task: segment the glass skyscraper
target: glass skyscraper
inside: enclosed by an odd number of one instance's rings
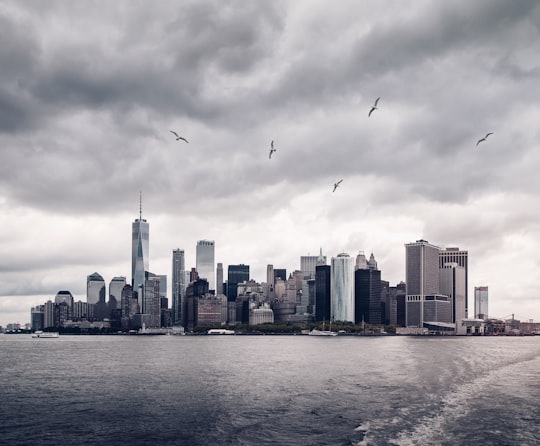
[[[331,262],[331,305],[332,319],[338,321],[348,321],[354,323],[355,318],[354,272],[355,260],[345,253],[341,253],[336,257],[332,257]]]
[[[109,300],[110,304],[114,299],[115,309],[121,309],[121,303],[122,291],[126,283],[126,278],[122,276],[117,277],[113,277],[109,285]]]
[[[474,289],[475,294],[474,298],[475,308],[475,318],[482,319],[488,319],[488,286],[479,286]]]
[[[149,271],[149,225],[145,219],[142,219],[142,212],[139,218],[134,221],[132,225],[132,284],[134,291],[138,290],[139,286],[144,286],[145,280],[145,271]],[[142,301],[138,303],[142,305]]]
[[[183,297],[185,296],[186,284],[185,257],[184,250],[178,249],[174,249],[172,257],[172,311],[173,325],[180,325],[182,320],[182,309]]]
[[[97,303],[105,304],[105,282],[102,276],[96,272],[87,277],[87,303],[90,304],[99,304]]]
[[[214,257],[215,245],[214,241],[205,240],[197,241],[196,252],[196,268],[199,278],[208,280],[209,290],[216,290],[215,269],[215,261]]]

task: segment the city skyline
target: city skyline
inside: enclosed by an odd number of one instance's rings
[[[327,2],[220,3],[216,2],[142,4],[97,2],[101,7],[63,2],[41,4],[6,0],[0,9],[3,35],[0,82],[0,209],[4,220],[0,257],[0,324],[29,321],[29,309],[67,289],[78,299],[85,297],[86,277],[97,271],[107,283],[115,277],[131,277],[130,223],[138,216],[151,224],[150,271],[171,278],[171,251],[184,249],[186,270],[196,265],[195,250],[197,240],[215,240],[215,264],[247,264],[255,280],[265,281],[267,264],[290,271],[300,268],[300,256],[317,256],[321,247],[328,259],[341,253],[375,252],[383,280],[395,285],[405,278],[405,244],[422,238],[442,248],[457,247],[468,251],[469,316],[473,307],[474,287],[489,286],[489,311],[493,316],[540,320],[540,306],[534,292],[540,273],[540,239],[537,190],[540,185],[537,121],[540,99],[536,86],[540,71],[534,43],[540,38],[540,5],[532,1],[406,2],[345,2],[329,7]],[[176,141],[173,130],[190,142]],[[277,148],[269,160],[270,141]],[[378,96],[377,110],[367,117]],[[144,203],[139,215],[140,190]]]

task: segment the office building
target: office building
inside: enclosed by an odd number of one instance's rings
[[[322,251],[322,247],[318,256],[313,256],[309,255],[300,257],[300,270],[302,273],[303,278],[310,279],[314,279],[316,272],[316,266],[321,265],[326,265],[326,256],[323,256]]]
[[[377,268],[377,264],[372,253],[370,260],[365,262],[356,260],[356,269],[354,273],[355,305],[355,323],[358,324],[363,322],[371,324],[381,324],[381,272]],[[362,252],[359,256],[363,256]]]
[[[32,331],[34,331],[43,330],[44,326],[44,305],[39,305],[31,308],[31,327]]]
[[[228,265],[227,291],[227,297],[229,302],[235,301],[237,296],[237,288],[238,284],[249,281],[250,277],[250,270],[249,265],[240,264],[238,265]]]
[[[187,285],[186,281],[185,260],[185,254],[183,249],[175,249],[172,253],[172,321],[173,325],[181,325],[182,317],[182,307],[183,299]]]
[[[488,309],[488,286],[481,286],[473,288],[475,294],[474,298],[475,312],[475,318],[480,319],[487,319],[489,314]]]
[[[456,329],[461,327],[461,321],[466,318],[466,277],[465,268],[454,262],[450,263],[446,263],[440,270],[440,293],[449,297],[452,308],[452,322],[456,324]]]
[[[103,278],[99,273],[96,272],[87,276],[87,303],[92,304],[105,303],[105,298],[106,294],[105,287],[105,282]]]
[[[341,253],[336,257],[332,257],[331,262],[331,316],[333,320],[340,321],[346,321],[354,323],[355,319],[354,280],[354,274],[355,260],[345,253]]]
[[[220,295],[216,296],[212,295],[202,296],[197,298],[197,314],[196,318],[197,322],[197,326],[207,325],[212,326],[218,326],[225,322],[222,318],[222,314],[223,300],[227,300],[224,295]]]
[[[143,297],[141,310],[141,314],[147,315],[144,319],[147,328],[156,328],[161,326],[161,298],[166,296],[165,289],[166,291],[166,283],[163,282],[164,276],[160,276],[146,271]]]
[[[121,305],[122,291],[126,283],[126,277],[118,276],[113,278],[110,283],[109,288],[109,305],[112,309],[116,309],[121,310]]]
[[[444,250],[440,250],[439,255],[439,268],[443,268],[445,264],[450,263],[456,263],[460,267],[464,268],[465,292],[465,317],[468,318],[468,251],[464,250],[461,250],[457,247],[449,247]]]
[[[280,268],[275,268],[273,269],[274,273],[274,283],[278,278],[286,282],[287,280],[287,276],[286,269]]]
[[[420,240],[405,245],[406,251],[406,282],[407,286],[406,305],[406,323],[407,327],[412,327],[423,328],[425,320],[424,317],[424,303],[428,295],[434,296],[439,294],[439,247],[431,244],[424,240]]]
[[[223,287],[224,283],[224,275],[223,264],[221,263],[217,263],[216,274],[216,296],[224,293]]]
[[[214,258],[215,254],[215,242],[208,240],[198,240],[196,247],[196,269],[198,273],[198,277],[201,279],[206,279],[208,282],[210,291],[216,291],[215,268],[215,262]]]
[[[331,267],[328,265],[319,265],[316,267],[315,302],[315,321],[330,321],[331,315],[331,290],[330,286],[331,278]]]
[[[134,292],[138,292],[139,288],[144,285],[145,279],[145,272],[149,270],[149,225],[146,220],[142,218],[142,200],[141,198],[140,213],[139,218],[132,223],[132,282],[131,282]],[[139,297],[139,304],[142,304],[142,297]]]
[[[186,289],[186,295],[183,304],[182,314],[183,316],[183,325],[187,331],[192,331],[195,326],[197,326],[198,306],[198,299],[204,297],[209,294],[209,288],[207,280],[203,279],[197,279],[189,284]]]

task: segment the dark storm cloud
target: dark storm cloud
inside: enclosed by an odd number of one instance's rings
[[[540,7],[536,1],[519,1],[515,2],[497,1],[484,1],[482,2],[446,2],[442,4],[430,3],[428,7],[417,11],[417,15],[396,16],[393,20],[380,23],[372,27],[367,37],[359,41],[353,54],[355,59],[361,61],[360,73],[364,72],[371,76],[381,75],[410,66],[419,66],[436,61],[465,50],[482,54],[482,48],[491,47],[489,52],[498,52],[504,47],[513,48],[522,27],[527,26],[530,35],[538,34],[538,28],[534,29],[537,19],[540,15]],[[503,34],[507,39],[500,39]]]
[[[32,103],[27,94],[26,87],[32,76],[38,62],[39,52],[34,31],[24,24],[18,23],[9,19],[0,13],[0,67],[0,133],[13,131],[22,129],[28,126],[32,120]]]

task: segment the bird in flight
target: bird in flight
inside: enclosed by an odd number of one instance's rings
[[[374,110],[378,109],[377,106],[378,102],[380,99],[380,97],[378,97],[375,102],[368,114],[368,118],[371,115]]]
[[[184,142],[188,143],[187,139],[184,139],[186,138],[180,136],[175,132],[171,130],[170,131],[174,136],[175,134],[176,140],[176,141],[181,140],[186,141]]]
[[[339,187],[340,183],[344,180],[342,179],[337,182],[335,183],[334,184],[333,192],[335,192],[335,190]]]
[[[482,138],[477,141],[476,146],[477,146],[482,142],[487,140],[488,136],[492,135],[493,133],[494,132],[490,132],[488,133],[487,133],[485,137]]]
[[[272,140],[270,145],[271,147],[269,153],[269,159],[271,159],[272,153],[276,151],[276,149],[274,147],[274,141]]]

